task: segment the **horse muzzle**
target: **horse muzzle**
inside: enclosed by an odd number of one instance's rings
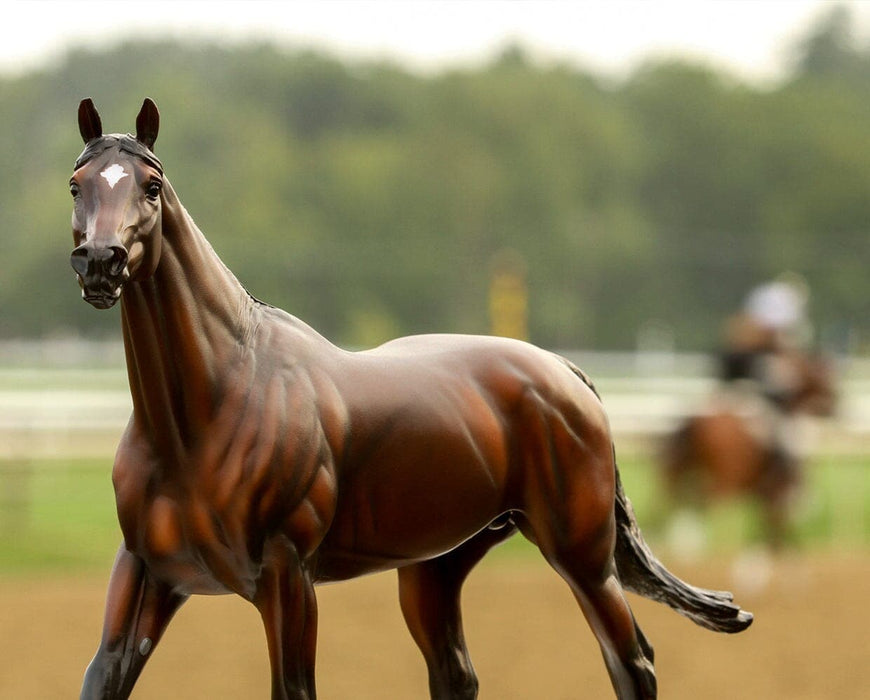
[[[129,255],[122,245],[97,246],[87,243],[74,249],[70,258],[71,265],[76,273],[82,292],[82,298],[97,309],[110,309],[120,298],[122,287],[129,277],[127,265]]]

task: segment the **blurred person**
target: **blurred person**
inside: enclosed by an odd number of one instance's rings
[[[792,503],[799,490],[805,451],[802,417],[809,415],[826,416],[833,412],[835,396],[829,364],[808,350],[811,328],[807,317],[808,287],[799,276],[787,273],[750,291],[743,308],[724,323],[724,346],[719,355],[719,382],[701,410],[687,418],[667,440],[663,457],[665,474],[671,494],[681,498],[691,494],[707,497],[742,494],[758,496],[764,504],[768,539],[775,547],[784,543]],[[695,494],[685,493],[686,486],[695,488]]]
[[[726,389],[739,404],[737,408],[752,417],[747,422],[753,435],[768,448],[770,459],[770,479],[797,485],[803,453],[794,402],[801,385],[798,356],[804,353],[812,336],[812,328],[807,313],[809,287],[803,277],[793,272],[785,272],[774,279],[758,286],[748,293],[741,312],[728,319],[725,325],[725,348],[722,356],[720,377]]]
[[[777,278],[757,287],[750,292],[741,311],[727,319],[724,332],[724,347],[721,357],[721,378],[726,382],[744,379],[752,379],[772,386],[777,384],[773,375],[767,376],[766,360],[785,352],[802,350],[807,347],[812,336],[812,328],[807,315],[809,288],[803,278],[793,273],[785,273]]]
[[[727,392],[740,404],[739,408],[753,416],[750,427],[757,438],[770,449],[772,478],[794,482],[799,478],[798,466],[803,456],[794,403],[801,386],[799,356],[805,353],[812,335],[812,329],[808,316],[809,287],[803,278],[795,273],[786,272],[750,291],[740,312],[729,318],[725,325],[725,346],[721,356],[720,377]]]

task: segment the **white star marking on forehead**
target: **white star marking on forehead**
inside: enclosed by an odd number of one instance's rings
[[[111,189],[113,189],[117,182],[129,174],[125,172],[123,167],[116,163],[112,165],[99,174],[106,179]]]

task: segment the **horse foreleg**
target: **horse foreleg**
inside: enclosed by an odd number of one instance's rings
[[[104,623],[100,647],[86,672],[80,698],[122,699],[128,697],[138,677],[171,618],[188,597],[175,592],[168,586],[155,582],[148,573],[143,561],[128,551],[122,543],[115,560],[108,589]]]
[[[295,549],[289,544],[269,557],[269,562],[264,568],[254,600],[263,620],[267,638],[272,676],[272,700],[312,700],[316,697],[315,684],[315,664],[317,621],[317,604],[311,576],[300,561]]]
[[[762,504],[767,543],[773,551],[780,551],[788,544],[793,532],[793,510],[801,485],[801,466],[796,457],[781,449],[772,452],[763,463],[760,480],[757,489]]]
[[[511,535],[516,530],[511,523],[497,530],[486,529],[459,547],[438,558],[401,568],[398,572],[401,608],[407,625],[427,664],[431,698],[438,700],[470,700],[477,697],[478,682],[470,660],[463,633],[460,604],[461,587],[469,572],[491,548]]]

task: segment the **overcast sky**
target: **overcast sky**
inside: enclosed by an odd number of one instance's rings
[[[135,35],[210,38],[231,42],[269,38],[288,45],[322,47],[342,56],[395,58],[411,69],[429,70],[487,59],[510,40],[517,40],[540,57],[572,61],[598,73],[622,76],[648,56],[675,55],[700,57],[749,81],[762,82],[778,78],[787,67],[788,49],[835,0],[577,0],[571,1],[385,0],[255,1],[115,0],[111,2],[44,0],[0,0],[3,20],[0,24],[0,72],[12,75],[55,59],[71,46],[101,47]],[[862,40],[870,36],[870,1],[848,0]]]

